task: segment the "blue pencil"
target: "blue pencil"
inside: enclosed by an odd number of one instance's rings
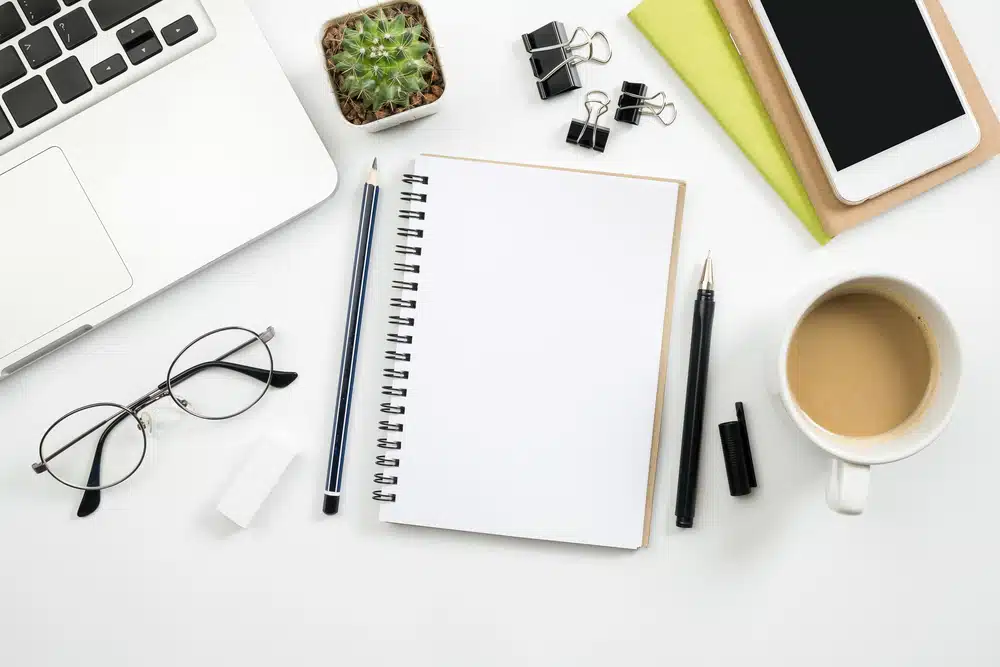
[[[331,449],[322,511],[328,515],[338,514],[341,493],[352,395],[358,356],[362,320],[377,209],[379,190],[377,183],[377,158],[373,163],[364,190],[351,287],[349,309],[344,339],[335,418],[331,442]]]

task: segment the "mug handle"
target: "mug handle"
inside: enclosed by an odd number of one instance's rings
[[[832,462],[831,472],[827,489],[827,503],[830,508],[839,513],[849,515],[857,515],[862,513],[866,505],[870,481],[870,466],[864,465],[859,465],[835,458]]]

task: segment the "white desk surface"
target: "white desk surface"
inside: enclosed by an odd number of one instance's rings
[[[195,665],[614,665],[631,663],[701,665],[1000,665],[997,493],[1000,355],[996,352],[1000,297],[1000,161],[976,170],[820,249],[663,60],[625,19],[631,0],[596,3],[554,0],[486,5],[451,0],[427,0],[449,84],[441,114],[376,136],[349,127],[338,117],[315,42],[322,22],[356,7],[347,1],[250,2],[299,96],[342,171],[340,191],[318,210],[0,385],[0,665]],[[554,164],[682,178],[689,183],[651,548],[634,553],[381,525],[370,496],[382,321],[368,318],[341,516],[329,519],[319,513],[362,180],[375,154],[386,178],[382,224],[387,229],[406,160],[422,151]],[[953,424],[936,445],[911,459],[874,472],[870,510],[860,518],[837,517],[822,500],[827,458],[797,436],[765,392],[757,337],[769,307],[813,272],[862,263],[897,270],[924,282],[948,304],[964,340],[968,367]],[[229,324],[278,328],[273,349],[278,366],[302,373],[291,389],[271,392],[253,412],[226,424],[187,419],[169,426],[134,482],[106,494],[100,511],[85,521],[74,518],[78,494],[30,473],[40,434],[63,410],[96,400],[126,401],[162,380],[173,354],[198,333]],[[581,93],[540,102],[518,36],[553,19],[607,31],[615,50],[611,65],[581,69],[587,86],[616,94],[622,79],[643,81],[677,100],[681,117],[670,130],[648,121],[636,129],[614,123],[606,155],[564,144],[567,123],[582,111]],[[691,311],[699,265],[710,248],[716,260],[719,289],[707,425],[731,419],[735,400],[747,402],[761,487],[749,500],[729,497],[718,440],[708,436],[704,450],[696,529],[679,532],[671,526]],[[213,509],[226,479],[258,433],[276,427],[287,430],[306,450],[247,532],[233,528]],[[1000,4],[978,0],[946,0],[947,10],[989,94],[1000,100]],[[385,295],[375,284],[371,304]]]

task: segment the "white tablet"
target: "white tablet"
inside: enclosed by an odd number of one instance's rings
[[[980,130],[922,0],[749,0],[790,90],[837,197],[848,204],[856,205],[972,153],[980,142]]]

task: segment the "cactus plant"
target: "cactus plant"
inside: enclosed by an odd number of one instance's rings
[[[431,45],[421,39],[423,26],[418,23],[407,27],[405,15],[399,14],[390,20],[381,8],[375,16],[363,15],[354,28],[345,28],[341,51],[331,56],[329,66],[344,75],[342,91],[347,97],[360,100],[370,111],[399,107],[404,108],[410,106],[411,95],[424,91],[429,85],[424,76],[433,68],[424,58]]]

